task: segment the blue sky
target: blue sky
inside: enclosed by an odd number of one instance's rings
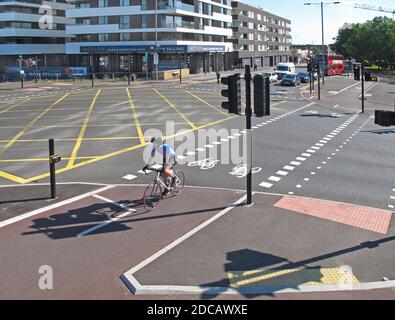
[[[291,20],[292,34],[294,44],[321,44],[321,26],[320,5],[308,6],[304,6],[304,2],[321,2],[316,0],[242,0],[242,2],[263,8],[271,13],[276,14]],[[371,5],[371,6],[395,9],[395,0],[339,0],[342,4],[326,6],[324,8],[324,23],[325,40],[326,44],[332,43],[334,38],[337,34],[337,30],[345,23],[364,22],[372,19],[376,16],[381,16],[385,15],[392,18],[392,14],[386,14],[382,12],[378,12],[359,9],[353,7],[355,3]]]

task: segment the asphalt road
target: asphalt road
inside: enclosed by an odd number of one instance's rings
[[[166,83],[150,82],[133,83],[129,89],[121,85],[90,88],[47,89],[42,96],[10,91],[12,96],[0,101],[0,185],[30,184],[48,182],[48,138],[55,138],[57,151],[63,158],[57,166],[57,181],[62,182],[86,182],[108,184],[144,185],[153,178],[139,172],[144,165],[143,154],[150,148],[147,142],[152,135],[163,135],[176,149],[179,165],[186,173],[186,185],[233,190],[224,198],[209,191],[204,194],[204,202],[194,198],[190,192],[169,207],[164,206],[157,214],[166,216],[173,211],[184,213],[191,205],[207,213],[207,206],[225,207],[237,198],[234,190],[245,190],[245,169],[239,166],[246,146],[245,117],[227,114],[221,107],[220,85],[213,79],[195,79],[184,80],[181,85],[175,81]],[[310,94],[307,86],[289,87],[272,86],[272,114],[265,118],[253,118],[252,146],[253,156],[253,190],[267,194],[270,200],[256,195],[254,216],[258,216],[263,209],[268,210],[268,216],[255,225],[253,218],[242,228],[238,228],[240,219],[232,213],[217,226],[224,234],[208,252],[213,252],[209,265],[217,268],[207,279],[201,274],[190,278],[187,272],[181,275],[199,285],[224,279],[224,252],[237,252],[246,271],[251,252],[238,252],[248,247],[254,255],[270,254],[293,263],[369,241],[376,241],[394,236],[392,220],[385,236],[356,227],[285,213],[281,219],[281,233],[276,234],[277,212],[272,205],[283,196],[297,196],[380,210],[386,214],[393,212],[395,204],[395,168],[394,129],[375,126],[373,115],[376,108],[392,110],[394,85],[389,79],[382,79],[377,83],[366,83],[365,113],[361,114],[360,83],[345,77],[329,77],[322,88],[321,100],[317,100],[317,90]],[[63,240],[50,249],[61,248],[73,239],[73,262],[78,261],[81,253],[76,249],[81,245],[73,237],[90,225],[105,221],[107,214],[97,220],[96,205],[90,198],[66,210],[45,213],[43,217],[49,224],[39,227],[43,220],[22,222],[1,233],[5,243],[18,243],[21,233],[46,246],[48,240]],[[105,280],[111,291],[101,291],[97,296],[108,297],[108,293],[124,294],[126,288],[119,283],[118,274],[147,257],[209,217],[211,213],[203,219],[180,219],[178,233],[172,227],[169,238],[165,232],[137,255],[133,255],[128,247],[129,258],[113,257],[119,268],[114,270],[107,263],[98,274],[111,273],[113,278]],[[355,266],[361,281],[376,281],[385,276],[393,280],[393,241],[389,241],[378,251],[373,267],[368,266],[370,259],[363,249],[339,259],[336,255],[319,264],[327,267],[349,264]],[[193,259],[187,261],[177,258],[177,269],[170,266],[171,256],[165,256],[139,275],[147,283],[166,283],[175,277],[173,273],[196,264]],[[152,234],[161,228],[161,224],[139,226],[121,223],[93,234],[91,239],[106,235],[111,242],[121,234],[128,241],[135,236],[130,230]],[[208,244],[218,237],[214,225],[172,253],[182,257],[184,253],[209,246],[201,240],[208,239]],[[19,214],[20,208],[29,208],[29,200],[18,207],[19,212],[8,214],[21,196],[20,191],[15,199],[10,192],[0,198],[8,218]],[[82,296],[88,296],[97,274],[86,277]],[[232,241],[230,234],[239,232],[243,243],[241,248],[227,247]],[[318,246],[305,247],[290,243],[296,241],[313,239]],[[261,245],[269,239],[258,232],[265,228],[274,233],[270,245]],[[124,192],[109,194],[118,201],[127,201],[128,194]],[[64,269],[64,261],[51,254],[52,264]],[[73,285],[60,295],[73,298]],[[72,188],[63,188],[65,197],[74,195]],[[88,207],[93,216],[86,217],[81,213]],[[5,256],[18,260],[23,256],[13,256],[10,250]],[[110,258],[98,255],[98,265]],[[68,221],[71,211],[78,220]],[[156,271],[166,266],[162,275]],[[61,279],[67,284],[69,277],[65,276]],[[12,228],[16,228],[19,234],[13,235]],[[18,297],[18,290],[14,290],[12,295]],[[23,282],[18,289],[25,291]],[[17,247],[22,251],[23,241]],[[259,238],[259,245],[252,245]],[[7,270],[13,270],[10,263]]]

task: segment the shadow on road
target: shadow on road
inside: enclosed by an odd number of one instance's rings
[[[201,287],[208,287],[206,291],[202,294],[202,298],[207,299],[211,299],[221,294],[217,289],[223,287],[224,291],[228,288],[233,288],[246,298],[251,298],[264,295],[273,296],[275,294],[251,294],[243,292],[243,286],[254,287],[270,287],[274,292],[284,289],[297,289],[306,279],[303,274],[306,269],[310,271],[308,281],[320,282],[322,275],[320,270],[321,266],[312,266],[311,264],[324,260],[366,249],[373,249],[378,247],[382,244],[395,240],[395,236],[390,236],[379,240],[363,242],[358,245],[325,254],[296,262],[289,261],[288,259],[270,254],[248,249],[239,250],[227,253],[226,257],[229,262],[224,265],[224,270],[228,275],[233,272],[242,275],[239,283],[232,281],[228,277],[215,282],[202,284]],[[268,278],[267,275],[282,270],[288,270],[290,269],[296,269],[289,274],[277,275]],[[304,281],[298,283],[294,280],[299,278]],[[285,285],[288,281],[289,285]],[[272,283],[276,283],[275,287]]]
[[[377,130],[365,130],[360,132],[365,133],[380,134],[380,135],[383,134],[390,134],[395,133],[395,129],[381,129]]]
[[[16,199],[10,200],[0,201],[0,205],[1,204],[18,203],[23,202],[40,201],[45,200],[49,200],[52,198],[48,197],[38,197],[38,198],[20,199]]]
[[[70,209],[61,213],[54,214],[48,217],[33,219],[33,225],[29,227],[35,230],[22,233],[24,235],[44,234],[50,238],[55,240],[75,237],[79,234],[106,221],[119,217],[120,214],[124,214],[126,210],[120,207],[110,203],[97,203],[87,206],[75,209]],[[196,214],[201,214],[211,212],[218,212],[228,207],[226,206],[188,211],[172,212],[162,212],[160,206],[149,212],[144,209],[143,201],[140,199],[136,200],[122,200],[117,202],[121,204],[137,211],[114,221],[84,236],[123,231],[133,229],[126,224],[137,222],[186,216]]]

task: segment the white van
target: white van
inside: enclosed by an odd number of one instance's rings
[[[277,73],[279,81],[281,79],[282,79],[285,74],[291,73],[295,73],[295,67],[294,63],[278,63],[275,69],[276,74]]]

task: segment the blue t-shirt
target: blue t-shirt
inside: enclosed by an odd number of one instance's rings
[[[163,156],[163,162],[165,163],[169,163],[169,161],[175,158],[175,152],[170,146],[166,144],[162,144],[162,145],[153,147],[151,153],[152,156],[155,156],[156,151],[157,152]]]

